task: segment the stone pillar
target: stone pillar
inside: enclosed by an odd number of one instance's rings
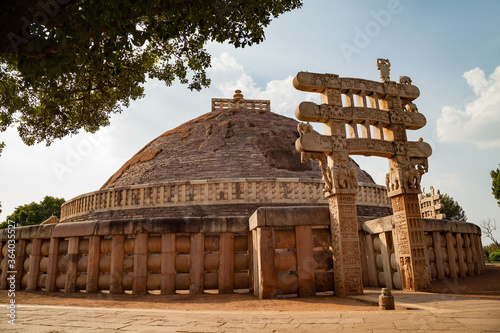
[[[171,294],[175,293],[175,268],[176,248],[175,241],[176,233],[166,233],[161,235],[161,294]]]
[[[464,242],[464,240],[461,234],[462,233],[456,233],[456,248],[458,256],[458,264],[460,276],[461,278],[465,278],[466,277],[466,273],[465,269],[466,265],[465,261]]]
[[[190,280],[191,280],[189,292],[191,294],[202,294],[204,291],[204,257],[205,253],[204,248],[204,235],[201,233],[192,233],[191,236],[190,261],[191,259],[190,268]]]
[[[311,226],[305,225],[303,226],[295,226],[296,249],[297,253],[297,269],[299,285],[299,296],[302,297],[312,296],[316,295],[315,276],[314,269],[315,263],[313,253],[313,238]]]
[[[8,289],[8,285],[7,280],[9,268],[8,259],[9,252],[7,251],[6,255],[3,257],[2,266],[1,270],[2,270],[0,277],[0,290],[3,290]],[[0,247],[0,252],[2,251],[4,244],[10,244],[7,242],[3,243],[2,241],[2,247]]]
[[[247,239],[248,239],[247,247],[248,259],[249,284],[249,291],[251,294],[254,293],[254,265],[253,244],[253,231],[249,230]]]
[[[110,293],[114,294],[123,293],[123,282],[122,284],[123,276],[123,269],[124,251],[124,247],[125,235],[112,235],[111,257],[110,278]]]
[[[420,210],[420,206],[417,193],[403,193],[391,197],[394,215],[395,228],[397,233],[398,261],[400,266],[403,290],[426,291],[430,290],[430,284],[428,267],[425,252],[425,240]]]
[[[16,256],[15,269],[16,273],[15,280],[15,289],[17,290],[21,290],[21,281],[23,276],[24,270],[25,251],[26,247],[26,240],[22,239],[21,239],[16,242]]]
[[[474,234],[470,234],[469,236],[471,249],[472,253],[472,257],[475,274],[477,275],[481,274],[481,271],[479,266],[480,264],[481,259],[482,261],[484,256],[480,256],[482,253],[477,253],[476,239],[476,235]]]
[[[362,230],[358,230],[358,234],[360,247],[360,255],[362,271],[363,287],[369,287],[368,271],[367,256],[365,246],[365,232]]]
[[[42,239],[38,238],[32,240],[32,247],[30,259],[30,263],[27,290],[30,291],[37,291],[37,285],[39,273],[40,264],[41,256],[41,251]]]
[[[58,274],[58,267],[57,267],[59,255],[58,251],[59,245],[59,238],[51,238],[50,241],[49,252],[49,256],[47,272],[47,277],[46,290],[51,293],[57,289],[56,285],[56,281]]]
[[[68,262],[66,271],[65,282],[65,293],[75,292],[75,288],[77,275],[77,266],[79,257],[79,253],[78,249],[79,245],[79,237],[70,237],[68,244]]]
[[[448,260],[450,271],[450,278],[454,279],[458,277],[458,267],[456,263],[456,252],[454,244],[454,237],[452,233],[451,232],[447,232],[445,236],[446,237],[446,241],[448,254]]]
[[[334,264],[334,279],[335,295],[342,297],[363,294],[362,275],[360,257],[360,253],[356,205],[356,190],[341,190],[329,197],[330,218]]]
[[[434,231],[432,234],[433,238],[433,242],[434,246],[433,245],[435,256],[435,260],[437,272],[437,279],[440,280],[444,280],[445,278],[445,271],[443,258],[442,253],[441,235],[439,231]]]
[[[476,239],[477,241],[476,243],[478,248],[478,252],[481,253],[481,258],[483,258],[483,252],[482,244],[481,235],[476,235]],[[485,263],[484,259],[483,259],[479,262],[481,263],[481,273],[485,273],[486,271],[485,267]]]
[[[475,268],[474,267],[474,261],[471,248],[471,243],[469,235],[465,233],[466,234],[463,234],[465,246],[466,262],[466,264],[468,268],[468,275],[472,277],[472,276],[476,275],[474,273]]]
[[[133,279],[133,294],[147,294],[147,286],[148,270],[147,266],[148,258],[148,243],[149,235],[146,233],[142,233],[140,234],[136,234],[134,244],[134,256]]]
[[[373,235],[369,234],[368,233],[365,237],[365,248],[367,259],[367,268],[368,268],[367,272],[369,284],[369,286],[374,287],[375,287],[379,286],[378,282],[377,271],[376,273],[375,253],[373,245]]]
[[[98,291],[99,268],[100,252],[100,244],[101,236],[94,235],[90,237],[89,243],[88,260],[87,272],[87,276],[86,293],[97,293]]]
[[[386,232],[380,232],[379,236],[381,243],[381,253],[384,272],[385,287],[387,288],[391,288],[393,287],[392,278],[392,272],[391,268],[390,259],[389,243],[388,241]]]
[[[277,276],[275,260],[275,235],[273,227],[259,227],[252,231],[255,237],[253,241],[254,277],[254,294],[261,299],[277,298]]]
[[[233,293],[234,275],[234,233],[223,232],[225,233],[220,233],[219,252],[219,272],[218,276],[219,282],[219,294],[224,294]]]

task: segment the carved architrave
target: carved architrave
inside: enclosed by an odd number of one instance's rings
[[[295,116],[300,120],[305,121],[320,122],[324,122],[330,119],[344,119],[344,114],[341,107],[332,105],[324,104],[318,105],[314,103],[310,102],[301,102],[297,107],[295,111]]]
[[[362,138],[347,138],[347,145],[349,153],[353,155],[376,156],[389,158],[395,155],[393,142],[383,140]]]

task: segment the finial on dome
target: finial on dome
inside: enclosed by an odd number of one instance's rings
[[[235,100],[239,100],[243,99],[243,94],[240,93],[243,91],[239,90],[235,90],[235,94],[233,95],[233,99]]]

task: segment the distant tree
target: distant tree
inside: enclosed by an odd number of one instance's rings
[[[463,209],[459,204],[459,203],[452,198],[452,197],[447,194],[443,194],[441,198],[441,203],[443,207],[442,206],[441,213],[442,213],[446,215],[446,219],[458,221],[463,222],[467,222],[467,218]]]
[[[60,216],[61,206],[66,200],[62,198],[55,198],[51,196],[47,196],[39,203],[31,202],[31,203],[20,206],[19,205],[11,215],[7,216],[7,220],[15,221],[17,226],[21,226],[34,225],[39,224],[53,215],[59,218]],[[6,220],[1,226],[4,228],[7,226]]]
[[[490,175],[492,179],[492,192],[494,196],[497,200],[498,205],[500,206],[500,168],[495,169],[497,170],[492,170],[490,173]]]
[[[496,226],[496,220],[492,221],[489,217],[488,220],[484,220],[481,222],[481,226],[480,226],[485,236],[491,240],[495,246],[496,248],[500,248],[500,244],[495,238],[493,235],[493,231],[495,231],[497,227]]]
[[[301,0],[171,0],[167,1],[147,0],[108,0],[104,1],[82,0],[17,0],[13,1],[0,1],[0,107],[0,133],[12,125],[16,125],[20,136],[26,145],[43,142],[48,145],[55,139],[84,130],[92,133],[109,124],[109,115],[119,112],[133,100],[143,97],[146,78],[157,78],[169,86],[177,79],[191,89],[199,90],[211,84],[205,70],[210,67],[211,58],[205,46],[209,42],[228,43],[240,48],[262,42],[265,38],[264,29],[275,17],[302,6]]]

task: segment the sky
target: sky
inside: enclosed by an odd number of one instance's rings
[[[250,48],[237,49],[227,44],[210,44],[206,47],[212,55],[212,66],[208,71],[212,81],[211,87],[198,92],[192,92],[184,85],[177,83],[170,87],[151,79],[145,85],[146,97],[133,103],[120,114],[112,116],[111,125],[94,134],[82,133],[56,141],[49,148],[43,144],[26,147],[19,138],[15,127],[0,135],[7,145],[0,159],[0,201],[2,205],[1,222],[19,205],[40,201],[47,195],[68,199],[99,189],[113,173],[146,144],[164,132],[205,113],[210,112],[211,98],[231,98],[235,89],[242,89],[245,98],[271,100],[271,111],[294,118],[294,109],[301,101],[310,100],[319,103],[319,95],[295,90],[290,82],[299,71],[337,74],[343,77],[354,77],[379,81],[376,58],[389,58],[391,63],[391,79],[397,81],[399,76],[407,75],[420,90],[420,97],[414,101],[427,120],[427,126],[417,131],[408,131],[409,139],[414,141],[421,137],[432,146],[433,153],[429,160],[429,172],[422,177],[422,185],[428,193],[430,186],[452,196],[464,209],[469,221],[478,224],[489,218],[498,222],[495,238],[500,239],[500,208],[492,194],[490,171],[500,166],[500,26],[498,19],[500,12],[500,1],[439,1],[308,0],[301,8],[278,17],[266,28],[266,41]],[[363,169],[370,173],[378,184],[383,184],[388,167],[387,159],[354,156]],[[483,245],[492,243],[483,237]]]

